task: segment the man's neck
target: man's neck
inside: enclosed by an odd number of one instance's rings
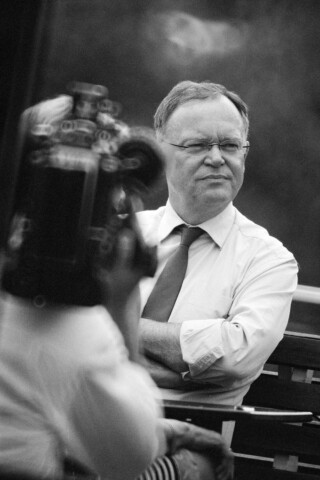
[[[202,210],[197,210],[194,208],[187,208],[190,206],[183,205],[181,206],[175,202],[174,203],[169,196],[169,200],[172,207],[182,220],[188,225],[194,226],[195,225],[199,225],[215,217],[225,210],[229,203],[221,205],[215,207],[214,205],[206,211]]]

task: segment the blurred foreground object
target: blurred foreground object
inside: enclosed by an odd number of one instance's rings
[[[90,305],[100,303],[100,293],[97,288],[96,273],[99,268],[111,268],[117,260],[117,241],[119,233],[128,230],[134,233],[135,239],[132,266],[141,268],[142,275],[153,276],[156,266],[155,249],[145,245],[136,222],[135,211],[141,194],[155,182],[162,170],[162,155],[154,138],[145,129],[132,129],[116,118],[120,106],[108,99],[108,90],[105,86],[74,82],[68,86],[72,96],[66,95],[42,102],[24,112],[20,124],[20,133],[23,146],[10,230],[7,241],[7,259],[3,281],[4,289],[15,295],[41,300],[46,297],[55,302]]]

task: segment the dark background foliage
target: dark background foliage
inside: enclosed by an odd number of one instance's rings
[[[181,80],[213,80],[240,94],[249,106],[251,123],[250,135],[251,149],[248,157],[245,182],[235,204],[244,214],[265,227],[294,253],[300,265],[299,283],[320,286],[320,84],[320,2],[316,0],[51,0],[54,6],[46,27],[46,52],[41,61],[41,73],[36,92],[37,101],[66,91],[66,86],[70,79],[102,84],[108,86],[110,98],[123,104],[122,119],[131,125],[151,126],[156,106],[173,85]],[[10,9],[3,13],[1,21],[1,39],[14,47],[15,37],[12,27],[16,21],[13,7],[19,3],[15,0]],[[160,182],[146,199],[146,207],[155,207],[166,202],[166,190],[164,180]],[[5,102],[5,91],[9,77],[8,69],[1,69],[1,103]],[[8,65],[10,49],[1,58],[1,62]]]

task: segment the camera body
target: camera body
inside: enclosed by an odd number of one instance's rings
[[[4,289],[15,295],[36,299],[45,298],[53,302],[91,305],[101,301],[95,273],[98,268],[111,268],[117,260],[118,237],[125,228],[134,236],[134,250],[131,255],[133,268],[140,268],[144,275],[153,276],[157,265],[155,248],[147,246],[143,241],[134,213],[142,193],[156,181],[162,170],[162,159],[161,152],[152,136],[139,129],[131,129],[117,118],[119,107],[108,98],[108,90],[105,86],[74,82],[69,87],[72,97],[72,110],[66,118],[54,124],[33,122],[31,115],[23,150],[10,231],[7,243],[7,256],[2,283]]]

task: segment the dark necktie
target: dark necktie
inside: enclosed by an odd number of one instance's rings
[[[187,267],[188,261],[188,254],[189,246],[204,232],[201,228],[195,227],[188,227],[185,225],[182,227],[181,242],[178,248],[168,260],[152,291],[143,310],[142,317],[158,321],[164,322],[168,321],[170,315],[182,285]]]

